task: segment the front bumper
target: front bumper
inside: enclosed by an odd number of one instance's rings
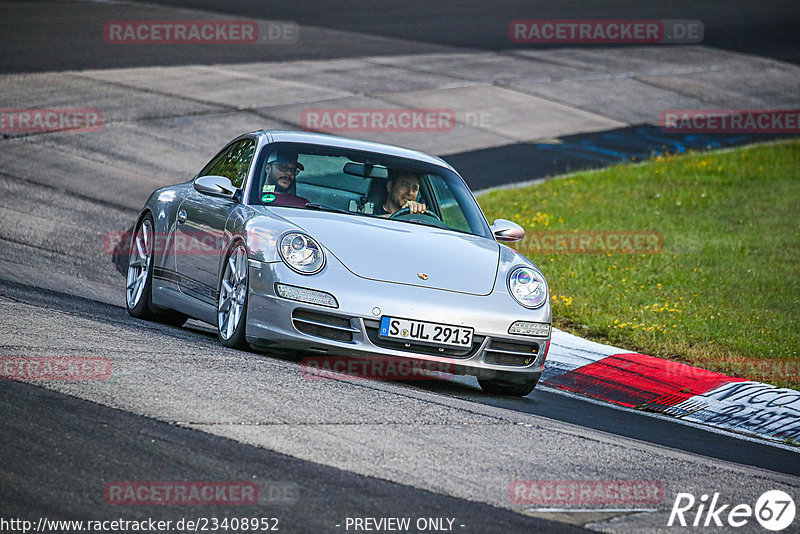
[[[520,378],[539,375],[543,370],[551,338],[509,334],[509,327],[516,321],[551,323],[549,303],[537,310],[530,310],[518,305],[500,283],[490,295],[479,296],[414,286],[383,282],[357,277],[342,266],[328,264],[321,274],[307,277],[294,272],[281,262],[263,262],[249,260],[250,277],[246,332],[247,341],[257,349],[288,349],[334,356],[353,357],[383,356],[439,363],[459,374],[469,374],[490,378],[499,372],[519,374]],[[473,346],[463,349],[440,348],[416,344],[384,340],[377,337],[381,316],[398,317],[474,328]],[[339,306],[335,308],[291,300],[276,296],[275,282],[326,292],[335,296]]]

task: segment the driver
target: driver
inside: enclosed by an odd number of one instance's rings
[[[416,201],[420,186],[420,180],[418,175],[410,171],[399,169],[389,169],[389,178],[387,182],[387,201],[381,206],[377,206],[373,214],[384,217],[388,217],[403,208],[408,208],[411,214],[424,213],[426,210],[426,205]]]

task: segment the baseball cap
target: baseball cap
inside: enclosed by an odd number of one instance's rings
[[[266,163],[269,164],[277,163],[278,164],[295,164],[299,170],[304,170],[304,166],[298,162],[298,153],[289,152],[273,151],[270,155]]]

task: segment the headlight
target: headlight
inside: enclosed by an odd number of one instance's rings
[[[284,262],[292,269],[302,274],[314,274],[320,271],[323,267],[325,263],[325,257],[321,246],[314,240],[310,237],[304,234],[295,232],[290,232],[283,236],[278,247],[280,255]]]
[[[508,279],[508,285],[511,295],[523,306],[529,308],[537,308],[542,306],[548,300],[548,291],[546,282],[542,274],[532,268],[524,267],[518,267],[510,272]]]

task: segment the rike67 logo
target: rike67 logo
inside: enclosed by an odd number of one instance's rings
[[[691,493],[678,493],[674,502],[667,526],[676,526],[705,527],[714,526],[718,527],[727,526],[735,528],[744,526],[754,517],[763,528],[772,531],[781,531],[792,525],[795,518],[796,508],[794,501],[791,496],[781,490],[771,490],[764,493],[757,499],[754,508],[747,504],[723,504],[719,501],[720,493],[714,493],[710,500],[708,494],[703,494],[698,500]]]

